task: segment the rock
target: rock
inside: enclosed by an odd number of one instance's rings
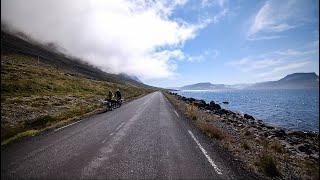
[[[254,117],[250,115],[246,114],[244,114],[244,118],[249,119],[255,120],[254,119]]]
[[[222,107],[218,104],[216,104],[215,107],[216,110],[220,110],[221,108]]]
[[[208,108],[211,110],[220,110],[221,108],[222,107],[218,104],[215,104],[214,100],[213,102],[212,100],[209,104]]]
[[[274,137],[277,137],[282,138],[287,135],[285,131],[282,129],[278,129],[271,131]]]
[[[266,125],[264,126],[268,129],[276,129],[272,126],[270,126]]]
[[[219,112],[221,114],[228,114],[228,110],[224,109],[220,109]]]
[[[301,139],[300,139],[296,137],[288,137],[286,140],[289,144],[293,146],[294,145],[300,144],[301,143]]]
[[[270,134],[270,132],[264,132],[263,135],[264,137],[268,137]]]
[[[299,151],[302,152],[303,152],[308,155],[313,154],[312,149],[311,151],[312,147],[310,144],[302,144],[304,145],[300,145],[298,148]]]
[[[200,108],[204,109],[209,105],[203,100],[197,100],[193,102],[195,103],[194,104]]]

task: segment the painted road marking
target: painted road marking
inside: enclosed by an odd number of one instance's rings
[[[176,111],[175,109],[174,111],[177,116],[178,118],[179,116],[179,115]]]
[[[54,132],[56,132],[63,129],[67,127],[75,124],[80,122],[82,121],[78,121],[67,125],[54,130]]]
[[[125,123],[124,122],[120,124],[116,129],[116,131],[120,129]]]
[[[201,145],[190,130],[188,130],[189,133],[198,146],[201,150],[202,152],[205,156],[211,165],[217,173],[221,175],[222,173],[221,171],[210,157],[207,153],[206,151]]]

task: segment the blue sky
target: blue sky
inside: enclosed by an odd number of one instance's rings
[[[278,79],[288,74],[296,72],[315,72],[319,75],[319,28],[318,30],[319,18],[318,1],[305,0],[297,1],[248,1],[240,0],[228,1],[219,1],[203,1],[203,4],[197,1],[188,2],[182,7],[177,8],[170,18],[181,18],[188,22],[198,22],[200,17],[213,18],[223,12],[221,16],[217,18],[216,22],[212,22],[198,32],[195,38],[186,41],[181,49],[186,54],[195,58],[194,60],[180,60],[175,61],[176,65],[175,73],[172,77],[145,81],[146,83],[157,86],[166,87],[173,87],[200,82],[224,83],[226,84],[247,83]]]
[[[319,15],[319,0],[174,0],[163,0],[159,1],[147,0],[110,0],[106,1],[96,0],[70,0],[66,1],[46,0],[10,0],[1,2],[1,23],[6,25],[13,30],[22,32],[41,43],[54,43],[65,53],[79,58],[107,72],[114,73],[124,73],[136,76],[147,84],[162,87],[174,87],[201,82],[221,83],[228,84],[249,83],[279,79],[290,73],[299,72],[315,72],[319,75]]]

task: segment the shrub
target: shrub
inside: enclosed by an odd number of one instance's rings
[[[204,123],[199,123],[198,126],[201,130],[203,132],[208,136],[219,140],[223,139],[225,136],[225,134],[218,128],[217,128],[214,126],[210,124]]]
[[[273,177],[278,176],[280,175],[278,170],[276,166],[276,164],[272,156],[268,154],[263,154],[260,158],[258,164],[257,164],[262,172],[266,174],[268,176]]]
[[[244,148],[242,149],[249,150],[250,148],[250,147],[247,143],[247,141],[246,143],[245,141],[241,143],[241,146]]]
[[[282,145],[278,140],[276,140],[272,141],[269,145],[269,147],[273,150],[278,153],[284,153],[285,151],[284,147]]]
[[[246,130],[244,134],[246,136],[250,136],[252,133],[248,130]]]
[[[45,116],[41,116],[32,121],[26,122],[26,124],[28,127],[35,128],[42,127],[46,125],[48,123],[54,122],[58,119],[49,115],[43,115]]]

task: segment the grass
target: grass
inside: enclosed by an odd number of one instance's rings
[[[284,148],[280,142],[279,140],[274,140],[269,143],[269,148],[278,153],[285,153],[285,149]]]
[[[226,149],[232,152],[235,156],[243,161],[246,168],[250,169],[268,179],[279,179],[283,178],[288,179],[319,179],[319,159],[312,156],[307,157],[294,154],[291,153],[284,145],[281,140],[275,138],[269,139],[255,133],[254,129],[249,129],[252,127],[242,127],[238,128],[237,131],[233,131],[229,134],[219,127],[226,127],[227,129],[230,123],[221,121],[219,117],[213,116],[212,120],[208,120],[208,116],[204,116],[205,112],[198,109],[191,104],[188,104],[178,99],[172,95],[164,93],[168,99],[179,111],[184,112],[185,116],[208,136],[215,139],[220,139],[219,143]],[[318,141],[315,137],[314,141],[315,147]],[[219,122],[224,123],[222,126],[219,126]],[[217,126],[210,126],[213,124]]]
[[[261,157],[260,155],[259,162],[258,160],[257,165],[262,172],[268,176],[273,177],[279,176],[280,175],[275,162],[273,157],[269,154],[268,153],[264,153]]]
[[[207,135],[208,137],[213,138],[219,140],[220,140],[224,139],[226,135],[225,134],[223,131],[211,124],[205,123],[198,123],[197,125],[201,131]]]
[[[56,117],[53,117],[49,115],[43,115],[45,116],[41,116],[32,121],[26,121],[25,123],[27,127],[34,128],[40,128],[45,126],[49,123],[52,123],[58,120]]]
[[[1,146],[2,146],[15,141],[24,137],[28,136],[32,136],[36,135],[40,132],[39,130],[35,130],[31,129],[33,130],[28,130],[24,132],[19,133],[1,142]]]
[[[242,148],[246,150],[250,150],[250,147],[246,141],[242,141],[241,144]]]
[[[16,54],[1,54],[1,111],[2,115],[1,126],[1,142],[6,144],[13,139],[24,137],[31,134],[30,132],[34,132],[75,117],[80,117],[96,110],[102,107],[98,100],[106,97],[107,92],[110,90],[114,92],[119,88],[126,102],[153,91],[154,90],[144,88],[131,83],[115,83],[104,81],[100,81],[87,78],[81,75],[68,72],[47,64],[37,63],[37,59],[28,56]],[[71,77],[69,74],[73,74]]]
[[[302,163],[304,163],[304,168],[307,169],[307,173],[311,176],[309,178],[317,180],[319,179],[319,162],[311,161],[306,161],[306,160]]]
[[[184,113],[187,118],[191,119],[194,124],[205,134],[209,137],[212,138],[219,140],[225,139],[225,138],[229,136],[222,130],[209,123],[211,121],[214,119],[213,116],[209,115],[208,114],[201,111],[192,103],[193,104],[188,104],[181,102],[172,96],[165,92],[163,92],[164,94],[171,103],[180,111]]]

